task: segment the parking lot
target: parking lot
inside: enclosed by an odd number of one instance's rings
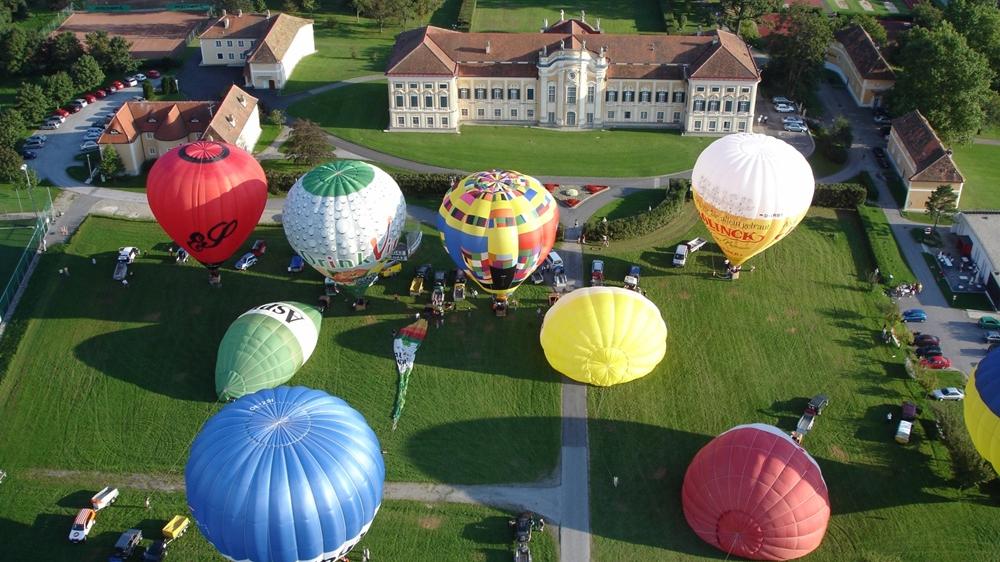
[[[84,141],[85,130],[95,125],[94,121],[113,115],[114,108],[143,93],[140,85],[123,89],[93,103],[89,104],[80,111],[69,115],[61,126],[54,130],[35,130],[32,135],[45,135],[47,139],[43,148],[33,149],[37,154],[37,158],[26,161],[27,165],[38,173],[40,178],[49,178],[55,185],[74,185],[79,183],[66,173],[66,168],[79,164],[74,158],[81,153],[80,146]],[[97,166],[99,162],[99,151],[90,152],[92,165]]]
[[[753,127],[754,132],[766,134],[777,137],[791,145],[805,155],[811,155],[814,149],[814,143],[809,132],[792,132],[784,130],[783,118],[791,116],[802,116],[798,112],[786,113],[779,113],[772,102],[771,98],[766,98],[762,96],[758,96],[755,110],[758,117],[767,117],[767,122],[754,122]]]

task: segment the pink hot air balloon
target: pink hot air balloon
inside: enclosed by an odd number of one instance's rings
[[[762,424],[740,425],[716,437],[697,453],[686,472],[682,490],[683,511],[689,525],[699,537],[728,554],[758,560],[789,560],[807,555],[820,545],[828,525],[830,510],[827,487],[817,462],[787,435],[775,427]]]

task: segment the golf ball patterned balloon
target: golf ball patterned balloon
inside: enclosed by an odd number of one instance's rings
[[[324,275],[359,295],[373,283],[382,264],[390,255],[401,235],[406,215],[405,200],[396,182],[384,171],[366,162],[343,160],[318,166],[299,179],[288,194],[283,212],[284,231],[291,245],[305,261]]]

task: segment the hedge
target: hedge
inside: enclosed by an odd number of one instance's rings
[[[457,30],[466,32],[470,31],[471,26],[476,8],[476,0],[462,0],[457,18]]]
[[[916,278],[902,254],[882,209],[874,206],[859,205],[857,209],[864,227],[864,231],[877,266],[882,277],[891,288],[903,283],[916,283]]]
[[[648,212],[612,220],[605,223],[599,217],[593,217],[585,224],[583,233],[594,240],[605,234],[616,240],[635,238],[652,232],[666,225],[673,219],[685,200],[690,198],[690,180],[684,179],[671,179],[666,189],[664,200]]]
[[[445,174],[439,174],[402,173],[398,174],[392,174],[404,195],[442,195],[450,188],[452,176]],[[271,169],[265,169],[265,173],[269,192],[273,194],[288,192],[303,172]]]
[[[866,188],[860,184],[854,183],[836,183],[834,184],[818,184],[815,189],[812,204],[814,206],[833,208],[854,208],[864,203],[866,199]]]

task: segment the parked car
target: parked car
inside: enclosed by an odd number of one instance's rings
[[[91,104],[96,103],[97,99],[96,95],[92,93],[88,93],[83,95],[83,99],[89,104]]]
[[[808,128],[802,123],[794,123],[784,123],[784,130],[790,132],[804,133],[808,132]]]
[[[26,141],[22,146],[23,149],[42,149],[45,145],[45,141],[37,140],[33,140],[29,141]]]
[[[1000,331],[988,331],[985,336],[985,343],[1000,343]]]
[[[774,106],[775,111],[782,113],[791,113],[795,112],[795,107],[791,105],[787,104],[778,104]]]
[[[941,355],[937,356],[927,357],[921,359],[920,364],[921,366],[932,369],[946,369],[951,367],[951,360]]]
[[[117,488],[110,486],[105,486],[90,499],[91,506],[95,511],[99,511],[111,505],[116,502],[120,494]],[[138,249],[134,247],[124,247],[119,249],[119,253],[118,260],[121,260],[123,254],[127,255],[128,263],[132,263],[139,253]]]
[[[993,330],[1000,330],[1000,320],[995,317],[989,316],[983,316],[978,320],[977,325],[981,328]]]
[[[108,94],[104,89],[97,89],[93,94],[97,99],[101,99],[105,98]]]
[[[69,116],[70,112],[65,109],[61,108],[56,108],[53,112],[52,116],[58,116],[64,119]]]
[[[121,89],[117,84],[118,84],[118,82],[114,82],[106,86],[105,90],[109,92],[109,93],[113,93]]]
[[[603,285],[604,277],[604,264],[603,260],[592,260],[591,275],[591,286],[599,286]]]
[[[913,342],[915,346],[932,345],[940,345],[940,339],[934,335],[917,332],[914,334],[914,338]]]
[[[257,256],[252,252],[246,252],[235,264],[235,269],[239,270],[244,271],[257,264],[258,259]]]
[[[631,290],[639,291],[639,283],[641,271],[640,266],[635,264],[631,264],[628,272],[624,278],[624,288]]]
[[[782,119],[783,124],[798,123],[804,124],[805,120],[799,116],[787,116]]]
[[[70,542],[75,543],[85,542],[89,533],[96,522],[96,511],[89,508],[80,509],[73,522],[69,536]]]
[[[90,104],[89,103],[85,98],[77,98],[70,103],[70,105],[76,105],[81,107],[85,107]]]
[[[76,113],[82,110],[83,106],[78,104],[70,104],[64,109],[70,113]]]
[[[891,123],[891,118],[886,115],[880,115],[875,115],[873,119],[876,124],[882,125],[886,125]]]
[[[115,90],[121,90],[125,88],[124,82],[120,81],[114,81],[111,85],[117,89]]]
[[[305,263],[302,257],[297,254],[294,254],[291,259],[287,271],[293,273],[298,273],[303,271]],[[385,277],[385,267],[382,271],[382,276]]]
[[[942,355],[944,354],[939,346],[928,345],[930,346],[918,347],[916,350],[916,355],[919,357],[930,357]]]
[[[43,143],[47,141],[48,138],[47,135],[41,134],[37,135],[33,135],[26,138],[25,141],[28,142],[39,141]]]
[[[697,251],[704,247],[707,242],[706,238],[697,237],[689,241],[685,244],[688,246],[689,254]]]
[[[148,78],[153,79],[161,78],[159,77],[161,76],[160,72],[154,69],[150,69],[152,70],[148,70],[146,74]]]
[[[948,387],[933,390],[930,394],[931,397],[937,400],[964,400],[964,393],[962,390],[955,387]]]
[[[901,420],[898,425],[895,437],[895,442],[902,444],[908,444],[912,431],[912,422],[904,420]]]
[[[109,558],[109,562],[123,562],[131,557],[142,540],[142,532],[138,529],[129,529],[120,536],[114,547],[114,552]]]
[[[267,244],[265,240],[258,239],[252,244],[251,251],[255,256],[259,257],[265,254],[267,249]]]
[[[45,130],[53,130],[57,129],[62,125],[62,121],[58,120],[46,120],[40,127],[40,129]]]
[[[812,411],[816,415],[821,415],[824,409],[828,406],[830,401],[828,396],[825,394],[818,394],[811,398],[807,406],[806,412]]]
[[[127,77],[122,80],[123,83],[130,87],[138,86],[138,82],[134,76],[132,77]]]
[[[103,133],[103,131],[89,131],[84,134],[84,139],[88,141],[95,141],[99,139]]]
[[[926,312],[921,309],[907,309],[902,314],[902,318],[903,322],[927,322],[927,316]]]
[[[683,267],[686,263],[687,257],[689,253],[689,246],[686,244],[680,244],[676,247],[674,256],[672,262],[673,266],[678,267]]]
[[[161,562],[166,558],[167,552],[167,542],[161,539],[153,542],[150,546],[146,548],[143,554],[142,562]]]
[[[104,127],[95,126],[88,128],[85,132],[85,134],[95,132],[99,133],[103,133],[105,129]]]
[[[872,151],[876,157],[877,158],[884,158],[886,154],[884,149],[880,147],[874,147],[873,146]]]
[[[901,419],[907,421],[914,421],[920,413],[920,408],[914,403],[910,401],[905,401],[902,403],[901,414]]]
[[[781,96],[777,96],[772,98],[772,104],[775,105],[783,104],[786,105],[794,105],[793,101],[785,97]]]
[[[80,145],[80,150],[83,152],[99,150],[99,145],[94,141],[92,140],[88,140]]]
[[[134,77],[138,82],[144,81],[147,79],[146,75],[142,73],[137,73]]]
[[[546,281],[540,268],[536,268],[531,275],[531,279],[532,283],[537,285],[542,284]]]
[[[546,269],[557,267],[564,267],[564,263],[561,257],[554,251],[550,251],[543,263],[543,267]]]
[[[24,160],[32,160],[37,158],[37,152],[30,150],[22,149],[20,154]]]

